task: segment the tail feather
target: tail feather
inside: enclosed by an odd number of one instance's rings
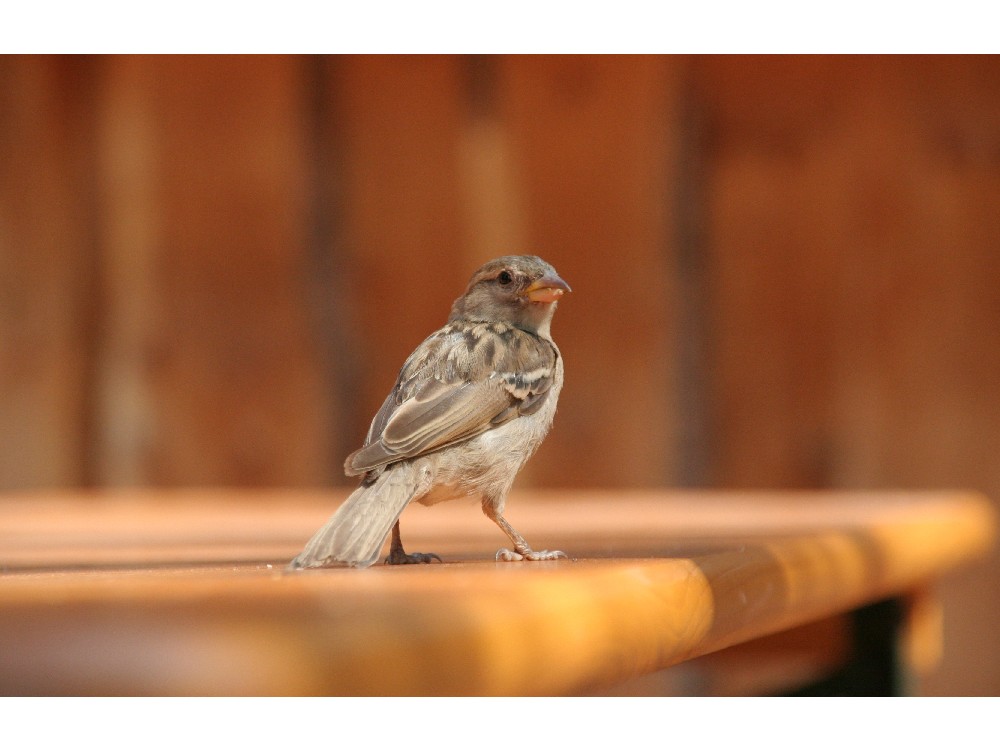
[[[294,569],[341,565],[365,568],[376,561],[393,526],[409,502],[424,491],[420,478],[424,473],[410,463],[401,463],[384,472],[371,485],[358,487],[323,526],[317,531],[299,555],[290,563],[289,568]]]

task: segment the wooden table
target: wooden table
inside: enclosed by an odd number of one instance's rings
[[[990,550],[997,522],[989,501],[970,493],[741,493],[642,491],[540,492],[514,494],[507,516],[536,548],[562,548],[576,559],[539,563],[495,563],[491,555],[506,541],[472,502],[408,508],[402,519],[407,549],[440,553],[445,564],[286,573],[283,568],[346,492],[189,490],[6,495],[0,502],[0,693],[20,695],[585,695],[729,647],[926,589],[928,583]]]

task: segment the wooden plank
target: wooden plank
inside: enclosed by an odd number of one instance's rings
[[[86,464],[90,428],[87,395],[91,374],[94,312],[95,242],[91,209],[93,129],[90,63],[77,57],[3,56],[0,60],[0,257],[0,423],[0,487],[9,488],[79,484],[93,480]]]
[[[836,288],[844,270],[838,260],[846,250],[836,232],[838,192],[846,186],[832,184],[831,173],[843,167],[843,153],[830,142],[846,136],[841,114],[855,67],[829,58],[710,58],[698,58],[694,70],[704,144],[707,289],[711,302],[710,368],[705,374],[709,384],[714,455],[710,480],[725,486],[820,486],[831,481],[833,440],[829,418],[832,399]]]
[[[320,371],[318,349],[308,307],[312,298],[308,278],[309,207],[306,198],[307,110],[303,71],[295,57],[115,57],[105,61],[104,144],[102,167],[106,305],[103,326],[100,474],[109,484],[313,484],[331,477],[329,389]]]
[[[557,316],[553,330],[566,358],[566,382],[553,435],[527,470],[534,480],[547,484],[636,486],[668,482],[676,477],[678,422],[674,371],[676,300],[671,179],[676,170],[675,132],[680,98],[680,64],[672,59],[651,57],[551,56],[503,56],[497,66],[497,114],[508,135],[513,184],[518,190],[525,251],[540,254],[558,267],[574,289]]]
[[[351,362],[355,392],[347,395],[345,432],[348,453],[361,445],[371,420],[391,388],[405,359],[427,335],[446,323],[452,301],[460,295],[478,263],[469,261],[462,251],[458,151],[464,91],[459,60],[452,56],[337,56],[330,64],[325,96],[330,97],[329,116],[337,119],[332,133],[338,150],[340,211],[344,223],[338,230],[341,243],[335,262],[354,328],[352,349],[341,354]]]
[[[916,588],[983,554],[995,540],[996,514],[980,496],[958,493],[724,494],[574,492],[517,499],[518,516],[530,537],[563,541],[577,559],[544,564],[500,564],[475,556],[440,565],[281,574],[286,557],[253,563],[210,562],[100,569],[12,569],[0,577],[0,636],[19,647],[0,651],[0,692],[23,694],[193,694],[472,695],[577,694]],[[59,553],[68,534],[104,527],[108,550],[129,542],[131,528],[154,555],[159,544],[181,543],[198,550],[213,532],[235,541],[257,521],[257,550],[268,555],[294,525],[305,535],[328,509],[329,497],[291,493],[253,494],[216,492],[125,495],[14,497],[0,506],[0,558],[31,548]],[[410,527],[420,541],[459,551],[490,530],[475,508],[453,503],[414,514]],[[246,508],[243,531],[232,534],[233,506]]]
[[[992,311],[990,281],[999,269],[992,248],[999,230],[991,215],[1000,187],[985,123],[1000,123],[995,92],[1000,89],[1000,67],[982,59],[860,58],[750,59],[705,58],[698,65],[706,126],[714,135],[708,147],[712,287],[716,301],[716,417],[721,440],[717,478],[722,483],[744,486],[888,483],[905,474],[916,484],[938,483],[971,472],[1000,487],[1000,476],[985,457],[998,449],[996,435],[972,415],[995,414],[1000,404],[983,385],[1000,373],[996,327],[985,324]],[[929,433],[954,435],[942,445]]]

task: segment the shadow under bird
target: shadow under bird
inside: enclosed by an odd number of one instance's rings
[[[395,385],[374,418],[363,446],[346,458],[345,471],[348,476],[363,476],[360,485],[290,564],[290,569],[338,566],[368,567],[376,561],[391,531],[388,564],[427,563],[440,557],[429,553],[405,553],[401,540],[399,518],[406,505],[415,501],[427,505],[464,497],[479,498],[484,512],[509,538],[514,548],[498,550],[496,560],[548,560],[567,556],[562,551],[534,551],[503,516],[506,497],[519,470],[542,442],[552,424],[563,379],[563,361],[549,329],[559,299],[571,289],[550,264],[535,256],[505,256],[486,263],[473,274],[464,294],[454,302],[447,324],[424,340],[403,365]]]

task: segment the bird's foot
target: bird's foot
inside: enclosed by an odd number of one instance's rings
[[[431,553],[406,553],[401,549],[391,549],[389,554],[385,559],[384,564],[391,565],[414,564],[423,564],[430,563],[435,560],[442,562],[441,558],[437,554]]]
[[[505,548],[500,549],[496,554],[496,561],[540,561],[551,560],[568,557],[564,552],[557,550],[546,550],[536,551],[526,548],[516,551]]]

